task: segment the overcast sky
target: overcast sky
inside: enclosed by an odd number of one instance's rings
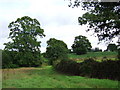
[[[82,35],[88,37],[88,38],[91,43],[93,48],[96,47],[98,47],[102,49],[106,49],[106,45],[103,43],[102,43],[98,45],[98,39],[93,36],[91,36],[92,33],[90,32],[86,33],[86,26],[80,26],[78,23],[78,17],[85,13],[85,11],[82,11],[80,7],[78,8],[74,8],[68,7],[69,2],[66,0],[0,0],[0,13],[1,11],[0,18],[0,49],[4,49],[4,47],[3,43],[5,43],[9,41],[8,39],[9,31],[8,27],[9,23],[16,20],[16,19],[24,16],[28,16],[32,18],[35,18],[40,22],[41,26],[44,30],[46,37],[39,39],[42,41],[41,46],[41,50],[43,53],[46,49],[46,45],[47,47],[46,41],[50,39],[51,38],[55,38],[61,40],[63,40],[68,46],[68,48],[71,48],[72,43],[73,44],[75,36]]]

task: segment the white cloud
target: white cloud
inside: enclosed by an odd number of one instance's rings
[[[81,9],[79,8],[72,8],[68,7],[69,2],[64,0],[0,0],[0,13],[1,11],[0,18],[0,24],[1,22],[0,29],[0,48],[4,49],[3,43],[10,41],[7,39],[9,34],[9,30],[7,27],[10,22],[14,21],[18,18],[22,17],[23,16],[31,16],[29,17],[38,19],[41,24],[41,28],[43,28],[45,32],[46,37],[39,40],[42,40],[41,46],[41,50],[42,52],[45,51],[46,45],[47,45],[46,42],[50,38],[55,38],[61,40],[62,40],[66,43],[70,49],[72,44],[73,44],[74,38],[75,36],[82,35],[87,36],[90,41],[91,42],[93,47],[97,47],[98,46],[101,48],[105,48],[105,46],[103,43],[99,45],[97,45],[98,41],[94,36],[90,36],[90,34],[85,32],[86,28],[85,26],[79,26],[78,23],[78,17],[82,15],[85,11],[81,11]]]

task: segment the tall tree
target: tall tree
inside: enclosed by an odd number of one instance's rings
[[[76,36],[74,42],[74,44],[72,46],[73,52],[79,55],[84,54],[85,54],[92,48],[91,44],[87,38],[87,37],[80,35],[78,36]]]
[[[60,61],[64,59],[68,59],[67,58],[68,49],[67,46],[63,41],[55,39],[56,38],[50,38],[47,42],[48,46],[47,44],[46,55],[49,60],[49,64],[52,65],[53,65],[53,62],[59,60]]]
[[[42,29],[41,29],[39,21],[37,19],[33,19],[28,16],[24,16],[24,17],[19,18],[15,21],[11,22],[8,27],[9,27],[10,31],[9,38],[11,38],[12,42],[5,43],[5,50],[11,51],[15,51],[18,52],[16,56],[15,57],[17,61],[18,59],[18,63],[22,66],[33,66],[39,64],[40,64],[40,43],[42,42],[38,41],[37,42],[37,38],[38,36],[42,37],[46,35],[43,34],[44,30]]]

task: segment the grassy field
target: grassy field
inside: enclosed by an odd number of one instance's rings
[[[109,59],[113,59],[114,60],[116,58],[117,54],[117,52],[88,52],[87,54],[81,55],[72,54],[68,54],[68,57],[73,60],[80,61],[78,60],[82,60],[86,58],[95,58],[99,60],[102,60],[104,56],[105,57]]]
[[[105,79],[95,79],[83,77],[77,76],[71,76],[58,73],[56,71],[55,72],[51,66],[45,66],[47,67],[37,68],[27,68],[11,69],[3,69],[3,82],[2,84],[3,88],[118,88],[118,81],[109,80]]]

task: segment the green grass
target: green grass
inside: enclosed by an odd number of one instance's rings
[[[114,60],[116,58],[117,54],[117,52],[89,52],[86,54],[80,55],[72,54],[68,54],[68,57],[71,59],[75,60],[82,59],[80,60],[87,58],[92,58],[103,59],[101,58],[106,57]]]
[[[20,69],[16,69],[12,70],[8,69],[7,70],[3,70],[3,82],[2,84],[3,88],[118,88],[118,81],[109,80],[105,79],[95,79],[83,77],[77,76],[70,76],[58,73],[56,71],[55,72],[51,66],[47,66],[42,68],[25,69],[27,68]]]

